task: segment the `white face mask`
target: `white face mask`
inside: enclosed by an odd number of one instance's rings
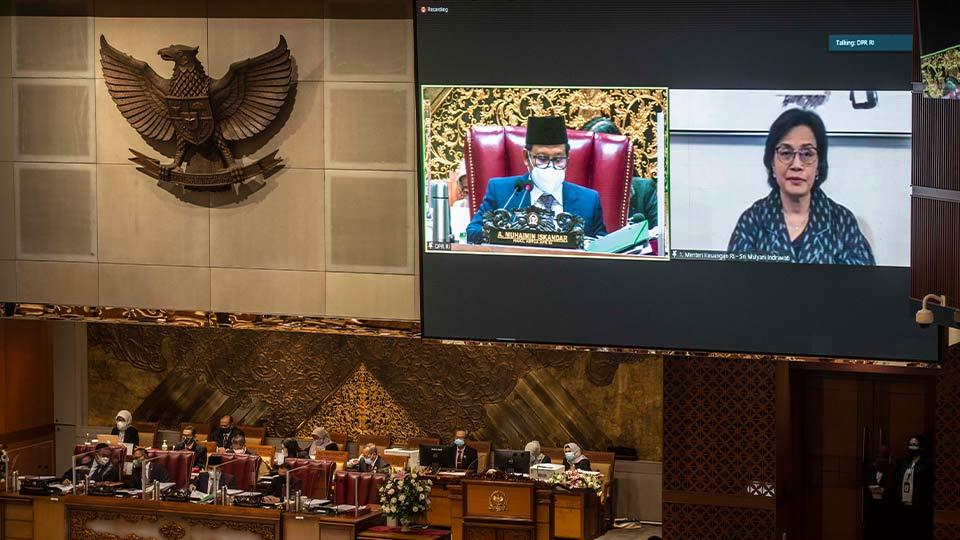
[[[97,457],[97,463],[101,466],[107,465],[109,461],[109,457]]]
[[[125,421],[120,420],[116,423],[118,430],[122,431],[125,430],[128,425],[129,424]]]
[[[540,190],[555,196],[560,193],[560,190],[565,178],[565,170],[556,170],[551,167],[545,169],[533,168],[531,172],[531,176],[534,183]]]

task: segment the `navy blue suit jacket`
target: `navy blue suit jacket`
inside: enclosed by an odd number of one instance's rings
[[[490,179],[482,203],[467,228],[467,239],[469,243],[483,243],[483,213],[500,208],[513,209],[532,206],[531,193],[521,188],[517,193],[518,182],[523,183],[530,182],[530,174]],[[606,235],[599,194],[594,190],[564,181],[562,188],[562,203],[563,211],[584,218],[584,235],[594,237]],[[509,206],[504,206],[509,202]]]

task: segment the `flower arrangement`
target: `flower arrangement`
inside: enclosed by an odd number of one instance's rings
[[[432,481],[421,477],[417,472],[399,472],[389,476],[379,489],[379,497],[382,511],[384,515],[396,518],[406,530],[413,519],[425,513],[430,505],[429,495],[432,489]]]
[[[573,469],[556,472],[551,478],[547,480],[548,485],[559,486],[569,489],[592,489],[598,496],[602,496],[603,486],[603,474],[590,474],[584,473],[578,469]]]

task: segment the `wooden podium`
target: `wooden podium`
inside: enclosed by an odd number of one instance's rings
[[[501,481],[465,480],[462,483],[462,539],[467,540],[553,540],[553,492],[549,490],[536,490],[534,483]]]

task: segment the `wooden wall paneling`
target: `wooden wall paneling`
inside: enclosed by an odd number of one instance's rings
[[[775,491],[777,455],[776,394],[777,378],[775,363],[743,361],[712,357],[693,357],[682,359],[675,358],[664,363],[664,390],[663,533],[666,540],[710,538],[723,539],[773,539],[777,533]]]
[[[960,344],[954,344],[945,351],[942,369],[937,384],[934,447],[935,471],[935,491],[934,496],[935,524],[934,531],[936,540],[960,540],[960,455],[957,451],[960,446]]]

